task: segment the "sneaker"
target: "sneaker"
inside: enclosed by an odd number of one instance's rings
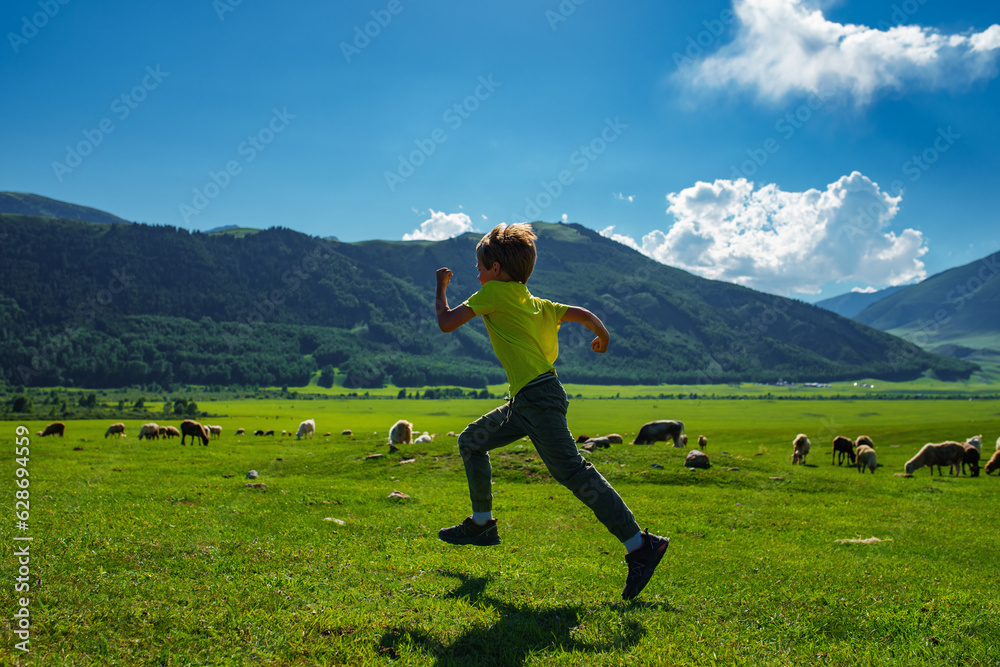
[[[465,518],[462,523],[452,527],[441,529],[438,534],[439,539],[451,544],[462,545],[489,546],[500,544],[496,519],[490,519],[485,525],[481,526],[473,521],[471,516]]]
[[[669,538],[658,536],[646,531],[642,532],[643,542],[642,546],[627,554],[625,558],[628,568],[628,573],[625,586],[622,595],[623,599],[630,600],[637,596],[647,584],[669,545]]]

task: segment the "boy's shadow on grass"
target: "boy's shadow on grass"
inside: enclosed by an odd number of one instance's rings
[[[574,635],[588,625],[586,608],[578,605],[568,605],[539,609],[510,603],[485,594],[485,589],[492,577],[473,577],[460,573],[444,571],[444,575],[456,577],[463,583],[445,597],[464,599],[477,608],[496,611],[498,618],[491,626],[477,625],[466,630],[448,645],[419,627],[397,627],[388,629],[382,636],[376,649],[378,654],[393,658],[398,657],[398,646],[409,643],[435,658],[435,665],[522,665],[529,655],[551,650],[592,652],[597,653],[634,647],[646,633],[640,622],[629,619],[597,633],[597,640],[584,640]],[[673,610],[669,605],[646,605],[646,607]],[[630,608],[644,603],[625,603],[622,608]]]

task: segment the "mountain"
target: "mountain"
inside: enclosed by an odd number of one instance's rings
[[[12,214],[76,220],[99,223],[127,223],[128,221],[101,210],[60,201],[34,194],[11,192],[0,192],[0,214]]]
[[[868,306],[906,287],[907,286],[894,286],[873,292],[851,292],[816,302],[815,305],[835,313],[844,317],[853,318]]]
[[[995,252],[976,261],[937,274],[915,285],[909,286],[867,307],[854,317],[858,321],[914,342],[927,349],[937,349],[955,356],[969,356],[975,349],[1000,356],[1000,252]]]
[[[138,224],[99,224],[16,215],[0,215],[0,376],[7,384],[113,386],[158,383],[303,385],[319,368],[345,375],[350,386],[450,384],[477,388],[504,380],[480,319],[450,334],[440,333],[434,313],[434,271],[444,265],[456,272],[448,292],[454,306],[477,290],[474,233],[442,241],[340,243],[277,227],[246,235],[193,233],[175,227]],[[929,372],[944,379],[967,377],[976,365],[928,353],[915,345],[811,305],[704,278],[661,264],[579,225],[536,223],[538,262],[528,285],[535,295],[590,309],[604,320],[612,335],[609,353],[596,356],[590,349],[591,334],[577,324],[561,328],[558,372],[568,381],[587,383],[713,383],[739,381],[814,381],[869,377],[904,380]]]

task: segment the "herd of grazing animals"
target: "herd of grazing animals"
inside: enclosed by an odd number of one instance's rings
[[[969,437],[965,442],[951,441],[925,444],[904,466],[904,474],[910,476],[923,467],[929,468],[932,477],[936,465],[939,476],[943,476],[942,468],[948,466],[950,475],[965,475],[967,465],[972,477],[978,477],[982,455],[982,434]],[[861,435],[854,440],[838,434],[832,441],[831,464],[842,466],[845,458],[862,474],[866,469],[874,473],[878,467],[874,442],[869,435]],[[182,446],[188,437],[207,446],[212,438],[219,439],[222,435],[222,426],[202,424],[191,419],[183,421],[180,428],[149,423],[142,424],[137,439],[154,439],[180,437]],[[677,420],[660,420],[644,423],[631,445],[649,445],[659,442],[673,442],[674,448],[687,445],[687,436],[684,432],[684,422]],[[388,444],[391,452],[398,451],[397,445],[431,443],[437,434],[424,433],[414,439],[413,423],[401,418],[390,427]],[[808,436],[800,432],[793,440],[792,465],[804,465],[811,446]],[[578,442],[590,444],[588,451],[624,441],[620,435],[612,434],[601,438],[579,437]],[[52,422],[36,433],[40,438],[54,435],[65,436],[66,425],[62,422]],[[983,467],[987,475],[1000,470],[1000,437],[997,437],[996,449]],[[312,438],[316,431],[315,420],[307,419],[301,422],[296,433],[296,439]],[[127,437],[125,423],[117,422],[108,426],[104,437]],[[707,449],[707,438],[702,434],[698,439],[698,448],[703,451]],[[254,436],[274,436],[274,430],[255,430]],[[237,436],[245,435],[245,428],[235,430]],[[341,435],[352,435],[351,429],[344,429]],[[291,431],[283,431],[287,436]]]

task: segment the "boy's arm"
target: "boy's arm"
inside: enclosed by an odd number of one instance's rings
[[[448,268],[439,268],[436,273],[437,282],[436,297],[436,312],[439,328],[444,332],[451,332],[463,325],[475,317],[474,311],[463,303],[453,309],[449,309],[446,293],[446,289],[453,274]]]
[[[560,319],[560,323],[568,321],[582,324],[593,333],[597,336],[592,342],[592,348],[595,352],[604,353],[607,349],[609,343],[610,335],[603,323],[599,318],[588,310],[583,308],[570,306],[562,318]]]

